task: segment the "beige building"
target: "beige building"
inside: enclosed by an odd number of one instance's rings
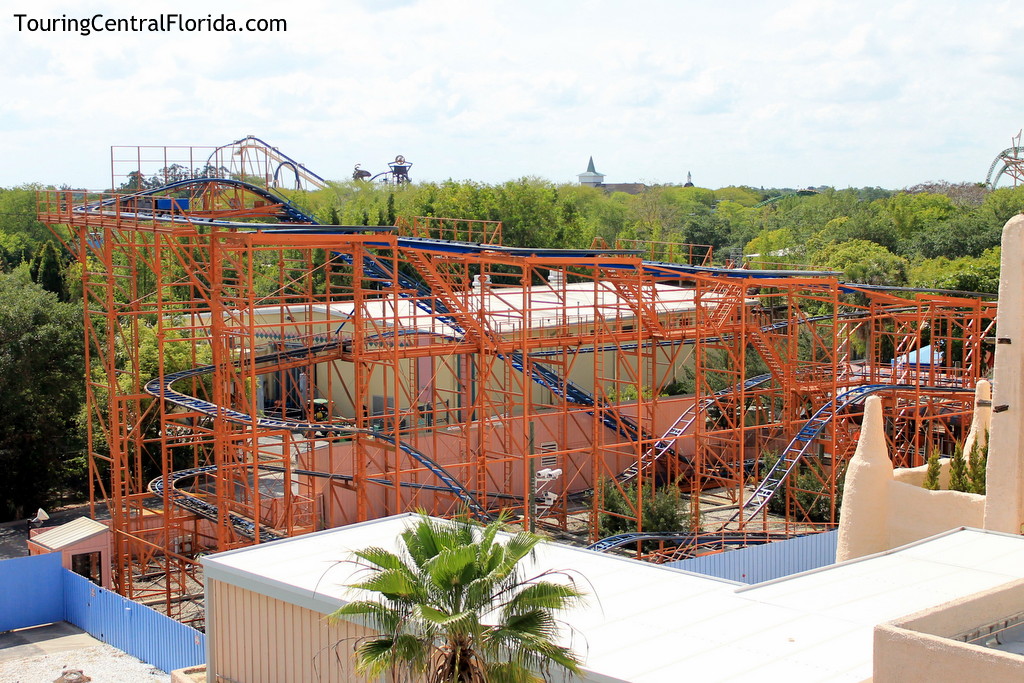
[[[881,683],[915,681],[1024,681],[1024,536],[1024,395],[1020,369],[1024,361],[1024,218],[1018,215],[1004,229],[1000,310],[994,387],[979,383],[970,441],[982,442],[991,428],[987,496],[922,489],[923,470],[894,470],[887,454],[879,399],[869,399],[858,450],[848,470],[837,565],[749,586],[555,544],[539,547],[533,570],[572,568],[585,578],[593,596],[591,603],[564,616],[576,631],[562,633],[563,642],[582,648],[586,681],[875,681]],[[355,623],[327,624],[323,617],[352,597],[346,586],[356,580],[350,552],[372,545],[393,546],[411,516],[401,515],[206,557],[208,680],[243,682],[305,680],[312,670],[326,680],[351,680],[351,644],[367,631]]]
[[[893,550],[785,578],[750,586],[552,543],[541,545],[528,572],[572,568],[591,596],[588,604],[563,616],[576,632],[562,631],[562,641],[579,649],[585,660],[583,680],[597,682],[762,681],[913,681],[1019,680],[1024,673],[1024,658],[1011,650],[1024,645],[1024,636],[994,648],[974,635],[1024,614],[1024,537],[969,529],[959,529]],[[359,567],[349,561],[352,551],[374,545],[395,549],[398,536],[416,517],[401,515],[205,557],[209,680],[245,683],[303,680],[352,681],[351,646],[369,631],[355,623],[328,624],[324,616],[354,596],[346,586],[361,576]],[[964,665],[991,673],[984,679],[973,678],[951,664],[927,679],[914,675],[922,638],[913,634],[927,634],[929,643],[950,657],[959,652],[971,653]]]
[[[471,386],[471,371],[463,359],[438,354],[401,360],[397,379],[385,363],[369,370],[370,406],[356,406],[351,391],[356,370],[352,361],[341,359],[319,363],[303,381],[300,369],[261,375],[260,396],[268,413],[279,399],[291,406],[298,399],[326,398],[334,415],[352,418],[362,409],[372,416],[412,410],[420,403],[442,403],[450,421],[459,421],[476,392],[499,390],[503,387]],[[492,334],[514,340],[526,329],[532,337],[580,335],[583,339],[608,325],[627,332],[637,323],[635,307],[611,282],[567,283],[552,278],[551,283],[526,288],[477,286],[465,299],[469,310],[485,319]],[[352,337],[354,306],[348,303],[273,306],[232,313],[227,323],[252,334],[257,355]],[[462,337],[464,333],[453,322],[419,308],[411,298],[368,300],[358,314],[371,351],[376,336],[383,340],[382,349],[400,334],[405,347],[425,346]],[[608,369],[608,385],[603,389],[614,391],[613,383],[631,376],[662,378],[667,383],[693,369],[692,353],[671,348],[651,355],[656,367],[624,369],[622,356],[617,351],[589,349],[570,364],[566,378],[589,393],[595,391],[595,366]],[[695,325],[695,289],[658,283],[652,287],[653,312],[665,323],[676,329]],[[533,382],[530,397],[534,403],[545,404],[555,400],[547,388]],[[716,293],[704,292],[704,306],[711,306]],[[535,349],[542,364],[544,351],[558,352],[560,345],[547,349]],[[209,315],[197,316],[199,325],[208,324]],[[560,371],[557,360],[552,370]]]

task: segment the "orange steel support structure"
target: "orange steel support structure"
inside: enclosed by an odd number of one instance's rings
[[[202,618],[192,604],[201,594],[197,555],[415,509],[454,516],[474,500],[482,513],[509,510],[528,526],[581,531],[596,540],[601,515],[614,514],[643,531],[642,499],[614,512],[604,509],[607,491],[674,483],[689,500],[695,525],[715,526],[702,493],[717,489],[740,507],[763,472],[766,452],[780,452],[814,412],[847,388],[867,383],[903,386],[886,392],[895,460],[918,465],[925,453],[954,439],[970,416],[973,398],[941,387],[971,387],[985,373],[995,305],[972,299],[908,293],[905,297],[842,285],[830,274],[661,269],[644,265],[647,254],[627,251],[517,251],[502,248],[500,223],[417,217],[386,231],[283,224],[289,205],[226,180],[183,185],[155,195],[40,193],[39,214],[79,261],[85,302],[91,501],[108,503],[113,523],[118,591],[187,621]],[[838,406],[813,450],[776,495],[781,512],[738,517],[739,529],[796,532],[835,524],[839,484],[857,433],[857,406]],[[133,190],[154,182],[140,161],[151,160],[159,181],[205,177],[226,166],[213,152],[189,148],[116,148],[114,185]],[[925,365],[906,356],[928,344],[946,351]],[[468,249],[443,239],[485,245]]]

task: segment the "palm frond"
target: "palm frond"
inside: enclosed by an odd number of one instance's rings
[[[483,527],[469,520],[441,521],[423,515],[400,535],[401,549],[398,553],[372,546],[355,553],[372,574],[351,587],[379,594],[378,600],[357,600],[336,610],[330,619],[353,618],[382,633],[379,638],[367,638],[355,649],[361,672],[376,676],[397,665],[425,676],[427,681],[448,682],[456,676],[462,681],[481,683],[537,683],[551,666],[578,674],[580,661],[570,648],[556,644],[561,632],[555,614],[583,601],[584,596],[570,576],[568,583],[547,581],[545,577],[566,572],[540,572],[530,578],[523,578],[524,559],[531,557],[541,538],[522,531],[499,543],[499,533],[505,527],[502,518]]]
[[[346,618],[356,618],[375,630],[385,633],[395,633],[405,618],[404,613],[375,601],[354,601],[340,607],[328,616],[329,621],[336,621]]]
[[[514,662],[507,661],[491,663],[487,668],[486,676],[489,683],[543,683],[544,679],[540,676],[521,664]]]
[[[366,562],[370,563],[370,568],[389,569],[407,569],[407,565],[399,556],[392,552],[379,547],[370,547],[354,552],[355,555]]]
[[[526,586],[517,592],[506,604],[506,610],[512,613],[517,613],[535,609],[564,610],[582,602],[584,597],[583,593],[573,586],[545,581],[541,581]]]
[[[352,586],[362,590],[378,592],[391,599],[416,599],[424,593],[423,587],[414,575],[405,569],[393,570],[381,570],[365,580]]]
[[[461,592],[461,588],[471,581],[477,573],[476,562],[476,552],[472,545],[463,545],[453,548],[446,548],[442,550],[423,567],[432,583],[438,588],[447,591]]]
[[[375,638],[368,638],[360,642],[355,649],[357,673],[371,677],[380,676],[393,667],[407,666],[417,673],[425,670],[433,648],[431,642],[421,640],[409,635],[401,635],[396,637],[386,636]]]

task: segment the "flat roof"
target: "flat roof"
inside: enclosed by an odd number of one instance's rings
[[[573,642],[584,657],[591,679],[615,681],[677,681],[684,672],[687,679],[705,681],[773,680],[826,681],[863,681],[871,677],[874,625],[1020,578],[1024,558],[1024,537],[962,528],[881,554],[750,586],[554,543],[539,545],[532,570],[557,569],[572,570],[590,596],[589,604],[562,616],[579,632]],[[398,534],[414,520],[414,515],[401,515],[209,556],[203,559],[206,576],[325,613],[357,596],[345,586],[358,579],[361,569],[351,562],[351,551],[373,545],[394,548]]]
[[[525,325],[528,329],[541,329],[560,326],[592,323],[596,318],[628,320],[637,317],[636,302],[621,293],[612,280],[523,287],[490,286],[466,293],[465,303],[472,312],[483,311],[490,321],[491,329],[500,334],[516,332]],[[414,299],[382,297],[366,300],[363,304],[367,315],[381,326],[395,326],[460,337],[460,332],[445,322],[443,314],[431,314],[416,306]],[[355,307],[350,301],[332,304],[284,304],[255,307],[252,311],[254,315],[286,314],[302,318],[309,312],[324,315],[328,324],[346,322],[351,316]],[[695,311],[695,289],[652,282],[649,299],[658,315]],[[704,292],[703,296],[707,302],[728,298],[719,292]],[[210,313],[199,313],[199,319],[208,320]],[[748,305],[756,301],[748,299]]]
[[[51,550],[57,550],[74,544],[92,537],[100,533],[109,532],[108,526],[98,521],[83,516],[66,523],[41,532],[31,537],[30,541]]]
[[[509,287],[489,286],[485,289],[475,289],[468,293],[466,304],[472,312],[483,311],[490,320],[491,328],[499,334],[518,331],[525,325],[529,330],[592,322],[595,318],[614,319],[629,319],[637,316],[635,303],[621,293],[612,282],[597,281],[526,287]],[[372,318],[393,323],[396,317],[399,325],[421,329],[430,327],[434,316],[417,307],[411,298],[367,300],[366,309]],[[695,289],[653,282],[649,296],[655,311],[661,315],[695,310]],[[311,311],[345,319],[353,312],[352,304],[341,303],[330,305],[313,305]],[[703,295],[709,299],[723,297],[719,293],[708,292]]]

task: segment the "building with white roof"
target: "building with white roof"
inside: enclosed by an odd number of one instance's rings
[[[485,321],[488,330],[501,337],[514,338],[525,330],[553,338],[551,350],[561,349],[566,337],[592,335],[598,326],[613,326],[627,330],[646,321],[637,321],[637,305],[630,293],[621,291],[614,282],[564,282],[559,273],[553,272],[550,282],[528,287],[493,286],[477,282],[471,291],[462,293],[461,304]],[[388,297],[363,301],[358,308],[352,303],[258,306],[248,311],[233,311],[228,315],[243,328],[251,325],[256,354],[292,347],[352,338],[352,316],[361,315],[370,352],[375,334],[388,341],[396,334],[402,335],[404,346],[434,346],[462,341],[465,334],[449,317],[432,313],[412,298]],[[394,412],[395,406],[384,405],[394,378],[381,371],[368,379],[382,400],[371,406],[355,406],[349,387],[356,372],[353,361],[344,357],[318,364],[311,370],[309,394],[328,399],[334,414],[353,418],[359,410],[381,415]],[[469,400],[457,367],[444,367],[439,351],[431,361],[408,358],[402,362],[403,376],[398,383],[416,386],[413,395],[450,395],[447,410],[458,411],[458,403]],[[645,296],[651,303],[651,313],[668,326],[696,328],[695,289],[654,282]],[[594,364],[613,366],[611,359],[596,356],[615,354],[614,350],[595,352],[589,349],[571,364],[567,379],[588,391],[594,391]],[[289,394],[299,383],[285,371],[264,375],[261,397],[268,411],[279,399],[289,404],[293,399]],[[661,354],[656,368],[639,368],[639,376],[682,377],[686,367],[693,368],[689,354]],[[702,307],[713,310],[717,298],[727,307],[725,294],[703,292]],[[209,324],[209,314],[197,314],[197,325]],[[539,399],[546,389],[538,385],[531,387]],[[415,405],[398,406],[398,410],[415,410]]]
[[[941,606],[950,624],[950,606],[993,592],[1009,591],[1024,603],[1020,566],[1024,566],[1024,537],[972,529],[958,529],[887,552],[751,586],[553,543],[539,545],[531,572],[549,569],[571,570],[591,595],[589,603],[562,616],[577,632],[561,636],[583,655],[586,681],[784,681],[833,681],[898,680],[873,670],[876,626]],[[416,517],[400,515],[203,558],[207,594],[208,672],[211,680],[245,681],[306,680],[303,673],[317,665],[323,680],[359,680],[351,677],[351,650],[355,639],[370,632],[355,624],[326,624],[324,616],[354,597],[346,587],[360,577],[359,567],[349,561],[352,551],[373,545],[395,548],[398,535]],[[1024,658],[950,639],[967,629],[935,636],[953,649],[966,648],[1024,675]],[[992,615],[979,615],[973,629],[988,628]],[[887,659],[905,666],[898,647]]]

